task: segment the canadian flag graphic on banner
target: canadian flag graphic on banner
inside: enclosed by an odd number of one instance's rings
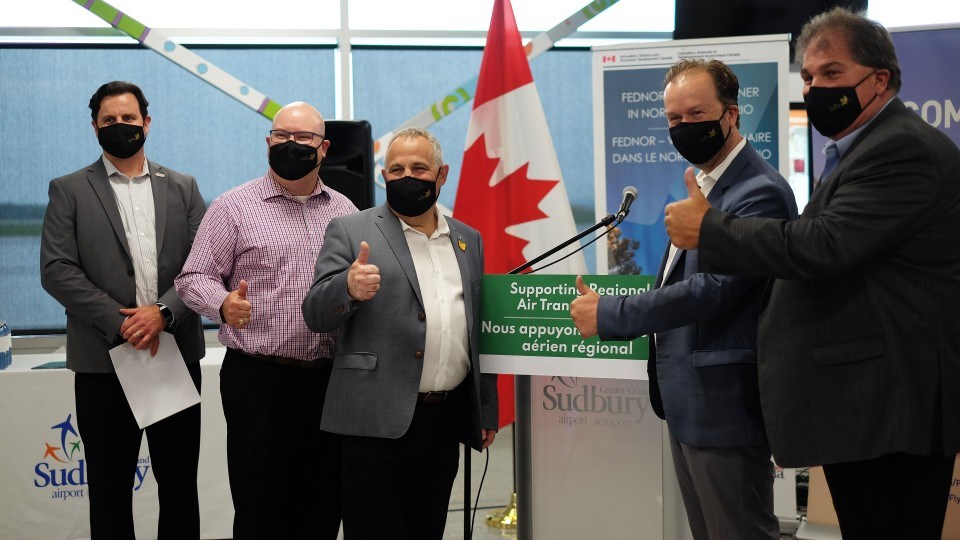
[[[464,158],[453,212],[455,217],[477,229],[483,237],[486,273],[505,274],[576,234],[574,221],[551,137],[509,0],[495,0],[466,140]],[[514,391],[512,375],[500,375],[498,383],[501,427],[514,422]],[[568,274],[585,273],[586,269],[582,254],[577,254],[549,268],[549,273]]]

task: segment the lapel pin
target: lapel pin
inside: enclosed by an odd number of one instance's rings
[[[467,245],[462,238],[463,237],[458,237],[458,241],[457,243],[460,250],[465,252],[466,250]]]
[[[160,177],[164,177],[166,176],[165,173],[161,172],[162,171],[157,171],[156,174],[156,176]]]

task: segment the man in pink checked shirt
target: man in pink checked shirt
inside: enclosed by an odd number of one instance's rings
[[[340,520],[339,445],[332,435],[318,430],[336,342],[335,333],[313,333],[306,327],[300,306],[312,282],[314,265],[329,221],[336,217],[358,211],[346,197],[324,185],[318,174],[320,163],[329,146],[321,113],[307,103],[293,102],[278,111],[267,139],[269,169],[264,176],[231,189],[213,201],[203,219],[184,268],[174,283],[186,306],[221,324],[218,338],[227,348],[221,372],[221,396],[227,424],[228,472],[235,512],[233,532],[234,539],[281,538],[337,538]]]

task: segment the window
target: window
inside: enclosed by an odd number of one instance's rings
[[[271,121],[152,51],[133,46],[65,47],[18,46],[0,48],[0,72],[17,74],[0,81],[0,98],[6,104],[0,128],[0,143],[5,147],[0,159],[0,287],[0,314],[17,333],[29,329],[48,330],[65,328],[64,309],[39,286],[39,239],[49,180],[86,166],[102,155],[91,124],[88,100],[98,86],[110,80],[130,80],[142,88],[150,104],[148,111],[152,119],[146,150],[147,158],[196,177],[203,196],[208,202],[229,188],[263,174],[266,169],[266,140]],[[299,100],[308,101],[323,111],[334,111],[334,50],[329,47],[263,47],[255,48],[192,48],[200,55],[281,103]]]

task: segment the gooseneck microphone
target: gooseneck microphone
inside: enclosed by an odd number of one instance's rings
[[[638,195],[638,192],[636,188],[632,186],[626,186],[623,191],[623,197],[622,202],[616,216],[617,223],[622,222],[628,214],[630,207]]]

